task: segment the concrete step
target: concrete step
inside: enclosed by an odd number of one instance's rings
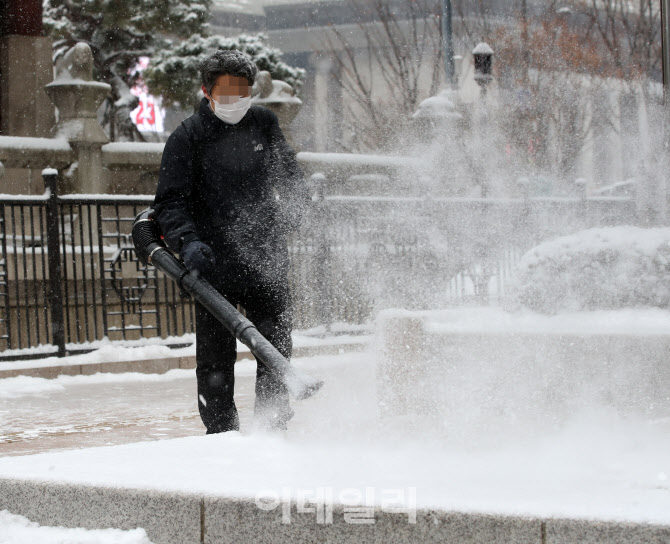
[[[33,360],[0,364],[0,379],[21,376],[27,376],[47,378],[54,378],[60,375],[89,375],[102,372],[107,373],[137,372],[144,373],[164,373],[172,369],[188,369],[196,367],[195,355],[169,357],[156,359],[85,363],[85,356],[81,355],[80,360],[84,362],[62,364],[55,358],[51,358],[47,361]],[[327,343],[311,346],[298,346],[293,349],[293,358],[321,355],[333,355],[362,350],[367,344],[369,337],[362,336],[351,341],[340,343]],[[253,355],[247,349],[238,351],[238,361],[253,359]]]

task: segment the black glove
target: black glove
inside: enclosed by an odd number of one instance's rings
[[[214,254],[211,248],[200,240],[196,238],[184,242],[181,249],[180,255],[187,269],[192,272],[196,271],[200,273],[205,274],[213,269],[216,263]]]

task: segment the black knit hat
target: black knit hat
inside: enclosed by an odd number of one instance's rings
[[[238,50],[218,50],[200,64],[200,70],[202,83],[209,94],[218,77],[225,74],[234,76],[247,78],[251,87],[254,83],[258,73],[258,68],[252,59],[246,54]]]

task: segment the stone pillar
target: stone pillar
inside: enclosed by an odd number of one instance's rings
[[[290,127],[293,121],[302,107],[302,101],[296,96],[293,88],[287,83],[283,81],[273,80],[269,72],[261,70],[252,89],[252,104],[261,105],[270,109],[277,115],[280,127],[288,143],[297,151],[295,140]]]
[[[0,5],[0,134],[16,136],[47,137],[54,123],[54,108],[44,90],[45,85],[53,79],[52,50],[51,40],[42,36],[42,0],[4,0]]]
[[[97,120],[97,110],[112,89],[109,84],[93,81],[92,75],[93,67],[93,57],[89,45],[78,42],[63,58],[58,64],[56,80],[46,86],[46,91],[58,109],[59,119],[55,131],[55,136],[67,139],[77,156],[78,166],[72,189],[75,193],[105,193],[107,188],[102,166],[102,146],[110,141]]]
[[[640,119],[641,127],[639,134],[639,142],[640,156],[637,162],[635,175],[636,183],[635,189],[638,223],[644,227],[667,226],[668,198],[667,183],[668,160],[662,136],[663,132],[663,105],[650,101],[641,103]]]
[[[329,128],[329,118],[328,86],[332,64],[332,60],[317,55],[310,59],[311,63],[316,67],[314,94],[315,113],[314,118],[315,152],[327,152]]]

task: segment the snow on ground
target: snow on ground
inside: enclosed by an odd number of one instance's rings
[[[113,373],[97,373],[90,375],[61,375],[54,379],[26,376],[19,376],[0,379],[0,399],[8,399],[21,397],[29,395],[37,395],[57,391],[65,391],[67,386],[74,385],[87,386],[99,384],[150,383],[167,382],[177,380],[189,379],[195,376],[195,369],[173,369],[161,374],[153,374],[133,372]],[[236,363],[235,372],[236,376],[255,376],[256,370],[256,363],[252,360],[243,360]],[[84,358],[85,354],[77,357]]]
[[[70,528],[41,526],[22,516],[12,514],[3,509],[0,513],[0,544],[132,544],[151,544],[144,529],[139,528],[134,530],[128,531],[116,529],[90,530],[79,528]]]
[[[96,350],[92,352],[64,357],[49,356],[45,355],[43,359],[23,360],[2,363],[0,368],[7,370],[70,365],[86,365],[100,363],[134,361],[191,356],[195,356],[195,334],[191,333],[176,337],[113,341],[107,339],[66,345],[67,349]],[[298,331],[292,335],[294,349],[336,345],[366,343],[369,337],[362,333],[369,332],[369,326],[361,326],[345,329],[341,326],[331,329],[332,335],[326,333],[325,328],[318,327],[307,331]],[[34,355],[53,351],[53,346],[41,346],[19,350],[5,350],[2,355]],[[238,353],[249,353],[250,349],[238,341],[237,346]],[[174,349],[165,344],[179,345],[192,344],[185,347]],[[347,334],[348,330],[355,334]]]
[[[374,352],[297,359],[295,366],[326,381],[323,391],[309,400],[292,403],[296,414],[286,435],[270,435],[252,430],[253,362],[238,364],[236,392],[242,423],[241,432],[205,436],[197,418],[193,375],[181,379],[177,373],[152,382],[125,382],[112,391],[101,377],[82,377],[76,383],[58,378],[65,390],[7,399],[18,411],[26,410],[22,426],[39,425],[33,418],[45,409],[30,410],[30,404],[52,407],[56,418],[73,417],[74,408],[59,406],[69,395],[71,404],[83,404],[77,417],[85,417],[93,424],[105,406],[105,393],[111,402],[119,402],[125,387],[136,387],[125,410],[170,414],[170,406],[188,406],[193,418],[191,436],[176,433],[165,418],[165,437],[136,436],[133,442],[28,455],[0,457],[0,478],[19,478],[192,492],[251,498],[276,495],[294,498],[306,492],[316,494],[320,488],[330,488],[335,499],[353,491],[365,496],[367,490],[374,503],[380,504],[389,493],[400,490],[408,498],[415,489],[417,506],[493,513],[609,519],[670,524],[670,421],[626,417],[599,406],[574,414],[559,428],[548,424],[545,433],[534,428],[494,439],[474,433],[465,440],[437,431],[421,420],[383,419],[377,412]],[[109,436],[115,436],[114,424],[100,420],[109,427]]]
[[[194,373],[194,369],[172,369],[163,374],[148,374],[132,372],[120,373],[98,373],[91,375],[61,375],[54,379],[25,376],[18,376],[4,379],[0,379],[0,399],[15,398],[31,395],[39,395],[56,391],[65,391],[68,385],[84,385],[103,384],[155,382],[177,380],[191,377]],[[252,372],[249,366],[240,362],[240,372]]]
[[[3,362],[1,368],[6,370],[71,365],[85,365],[109,362],[135,361],[176,357],[195,355],[195,345],[174,350],[164,344],[162,339],[146,339],[137,344],[130,342],[113,342],[108,339],[75,345],[77,349],[93,349],[93,352],[63,357],[49,356],[40,359],[30,360],[20,360],[12,362]],[[43,353],[53,349],[51,346],[41,346],[24,350],[5,350],[4,355],[18,355],[23,353],[27,355]],[[182,337],[173,337],[174,343],[194,342],[194,335],[186,335]],[[75,344],[67,347],[74,348]]]
[[[299,491],[330,487],[335,498],[351,487],[362,493],[372,487],[378,504],[389,489],[416,490],[417,506],[508,514],[594,518],[670,523],[670,458],[670,439],[657,429],[614,421],[604,416],[579,422],[554,437],[539,437],[525,444],[506,444],[492,450],[456,449],[439,440],[408,440],[401,437],[372,440],[358,434],[336,440],[314,436],[270,436],[259,433],[210,435],[0,459],[0,476],[205,493],[215,495],[249,497],[284,493],[295,498]]]

